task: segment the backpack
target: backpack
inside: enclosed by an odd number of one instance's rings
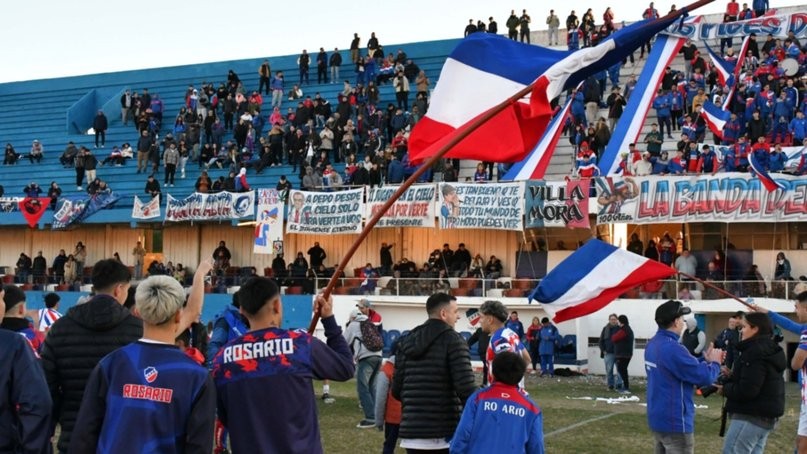
[[[378,328],[368,320],[360,321],[361,342],[368,351],[377,352],[383,350],[384,343]]]

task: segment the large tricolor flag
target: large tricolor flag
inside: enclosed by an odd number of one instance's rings
[[[705,46],[710,58],[714,65],[717,73],[718,80],[721,86],[733,87],[736,79],[735,72],[736,68],[735,64],[727,61],[718,55],[704,42],[704,46]]]
[[[596,239],[591,239],[554,268],[540,283],[529,296],[529,301],[535,300],[542,303],[544,309],[554,314],[553,321],[557,323],[587,315],[600,310],[624,292],[645,283],[669,277],[676,273],[673,268],[664,264],[616,247]]]
[[[529,153],[525,159],[513,165],[504,176],[501,180],[508,181],[519,181],[531,179],[539,179],[543,178],[549,163],[549,161],[557,146],[565,121],[568,116],[573,98],[569,96],[564,106],[551,121],[545,132],[531,153]]]
[[[703,105],[700,114],[709,128],[716,136],[722,140],[723,136],[723,129],[726,123],[730,120],[731,112],[727,111],[711,102],[711,101],[706,100]]]
[[[453,146],[445,157],[504,162],[516,162],[522,160],[535,146],[547,127],[553,112],[549,102],[560,95],[564,90],[575,86],[589,76],[608,68],[620,61],[673,22],[684,13],[684,9],[662,19],[641,21],[624,28],[604,40],[597,46],[569,52],[522,44],[496,35],[477,33],[463,39],[450,55],[443,67],[426,116],[418,122],[411,135],[409,145],[410,161],[420,163],[457,139],[463,133],[473,131]],[[496,107],[511,99],[505,108],[485,121],[486,114],[495,111]],[[529,93],[529,98],[513,98],[522,91]]]
[[[784,184],[773,179],[764,165],[760,163],[755,152],[749,153],[749,162],[750,166],[759,179],[762,185],[770,192],[780,189],[784,190],[786,188]]]
[[[620,154],[628,149],[628,145],[637,141],[653,100],[657,92],[666,68],[676,56],[686,40],[685,38],[661,33],[657,38],[648,56],[648,60],[639,76],[633,93],[628,100],[624,110],[631,115],[622,115],[615,126],[611,139],[599,159],[599,168],[602,175],[610,175],[618,172],[620,160]],[[700,21],[701,15],[688,20],[693,23]]]

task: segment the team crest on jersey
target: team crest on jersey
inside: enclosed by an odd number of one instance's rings
[[[158,375],[158,371],[152,366],[150,366],[145,369],[144,370],[144,376],[145,380],[149,383],[152,383],[157,379]]]

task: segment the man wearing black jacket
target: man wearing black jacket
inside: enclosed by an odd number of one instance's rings
[[[609,322],[602,330],[599,341],[600,355],[604,359],[608,388],[609,390],[622,389],[622,381],[620,375],[614,373],[614,369],[616,362],[616,358],[614,354],[614,345],[611,338],[619,329],[617,314],[609,314]]]
[[[334,48],[333,52],[330,56],[328,64],[330,68],[331,83],[336,83],[339,79],[340,75],[340,67],[342,64],[342,57],[340,53],[338,48]]]
[[[59,453],[67,451],[87,380],[95,365],[109,353],[140,338],[143,332],[142,322],[123,307],[128,295],[131,275],[127,267],[113,259],[98,261],[93,268],[92,283],[97,293],[89,302],[71,308],[68,313],[53,324],[43,345],[42,354],[42,363],[50,393],[54,403],[54,417],[61,427],[61,433],[58,442]]]
[[[108,128],[108,122],[106,116],[102,110],[98,110],[98,112],[94,119],[93,124],[93,128],[95,132],[95,148],[98,148],[99,144],[99,137],[102,149],[105,144],[105,133]]]
[[[459,318],[456,298],[444,293],[436,293],[427,300],[426,307],[429,319],[414,329],[400,342],[392,386],[392,396],[401,401],[403,409],[399,434],[402,448],[415,450],[422,449],[432,449],[434,453],[448,453],[449,442],[457,426],[465,402],[476,388],[468,347],[465,341],[453,328]]]

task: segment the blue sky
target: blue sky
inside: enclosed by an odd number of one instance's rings
[[[552,2],[528,2],[512,3],[477,0],[447,1],[409,0],[401,2],[343,2],[331,0],[310,0],[305,2],[253,0],[224,1],[200,0],[193,1],[157,0],[122,1],[116,0],[30,0],[14,2],[6,6],[0,33],[0,57],[3,61],[0,82],[4,82],[214,61],[261,57],[297,53],[302,49],[347,48],[354,32],[359,32],[364,46],[371,31],[375,31],[382,44],[390,44],[460,37],[469,18],[485,20],[493,15],[502,30],[511,9],[527,8],[533,22],[533,29],[546,29],[545,20]],[[562,22],[573,8],[579,16],[591,6],[599,22],[608,3],[594,1],[566,0],[557,10]],[[638,20],[649,1],[612,1],[617,22]],[[704,14],[724,11],[726,1],[719,0],[697,11]],[[674,2],[680,8],[685,2],[656,1],[655,6],[663,15]],[[773,0],[772,6],[789,6],[805,4],[807,0]]]

